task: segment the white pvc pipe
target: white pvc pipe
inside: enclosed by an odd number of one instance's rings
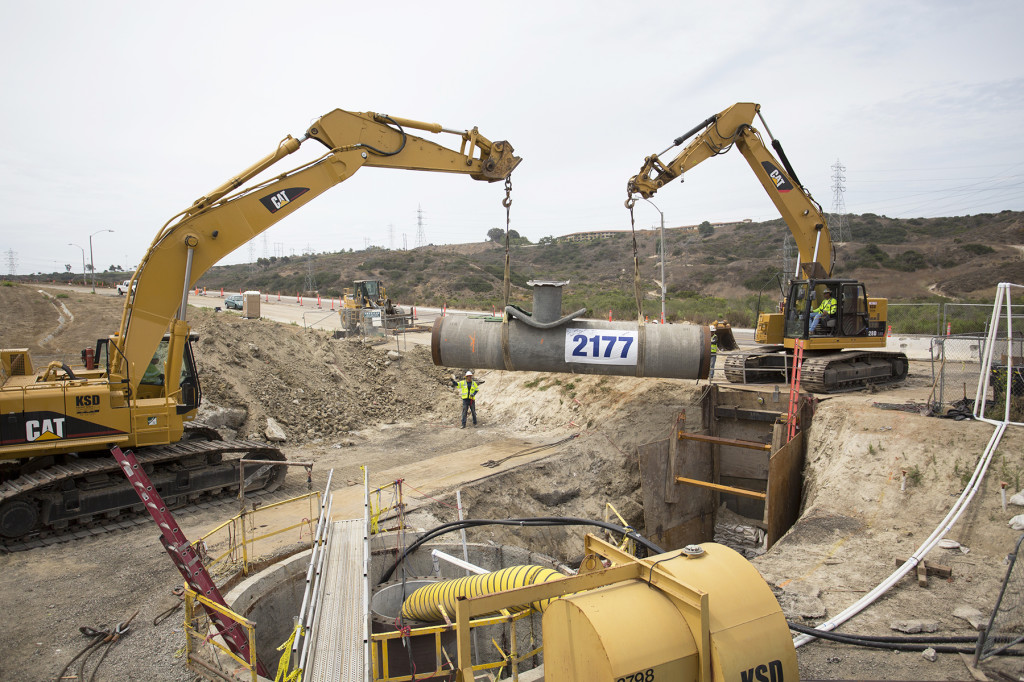
[[[462,568],[469,572],[477,574],[482,574],[489,573],[489,571],[466,561],[457,558],[435,549],[431,553],[432,558],[443,560],[458,567]]]
[[[858,601],[831,619],[819,625],[815,629],[828,632],[834,629],[862,611],[885,593],[903,577],[914,569],[950,530],[972,499],[977,490],[1005,429],[1005,423],[996,428],[974,473],[966,488],[945,518],[912,556],[893,573]],[[813,635],[802,634],[794,638],[794,646],[799,647],[815,639]]]
[[[983,395],[987,395],[988,375],[997,334],[998,308],[1004,294],[1007,300],[1008,343],[1013,342],[1009,332],[1011,328],[1009,321],[1011,309],[1009,301],[1009,287],[1019,285],[999,284],[985,357],[983,361],[974,415],[979,420],[996,426],[971,478],[966,485],[963,492],[944,519],[913,555],[894,572],[863,597],[845,610],[815,628],[821,631],[831,631],[865,609],[880,597],[908,573],[913,570],[951,529],[973,498],[977,491],[1009,422],[1009,411],[1008,406],[1002,421],[983,418]],[[799,647],[815,639],[813,635],[801,634],[794,638],[794,646]],[[1007,407],[1009,404],[1010,388],[1012,384],[1012,374],[1007,379]],[[1012,348],[1007,354],[1012,357]],[[979,403],[982,407],[979,413]]]
[[[986,341],[985,355],[982,361],[982,376],[977,390],[974,411],[974,418],[980,421],[993,424],[1009,424],[1021,427],[1024,423],[1010,421],[1010,411],[1014,374],[1013,370],[1012,299],[1010,293],[1011,287],[1024,288],[1020,285],[1009,283],[1000,283],[997,288],[996,299]],[[1007,326],[1007,375],[1006,379],[1003,421],[998,421],[984,416],[985,401],[987,397],[994,349],[998,336],[999,307],[1005,299],[1005,303]]]

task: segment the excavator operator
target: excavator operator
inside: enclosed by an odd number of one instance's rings
[[[808,332],[809,334],[814,332],[822,317],[831,317],[835,316],[837,309],[837,303],[830,290],[823,291],[823,299],[818,307],[814,308],[812,311],[814,314],[811,320]]]

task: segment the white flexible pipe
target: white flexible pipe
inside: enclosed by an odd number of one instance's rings
[[[999,306],[1004,293],[1006,297],[1008,325],[1008,343],[1012,342],[1009,324],[1010,313],[1009,284],[1000,284],[997,293],[985,356],[979,381],[978,398],[976,402],[975,416],[979,420],[996,426],[972,476],[960,497],[940,524],[906,562],[862,598],[834,617],[814,628],[825,632],[833,630],[869,606],[918,565],[924,558],[952,528],[973,498],[977,491],[1009,422],[1009,399],[1013,376],[1007,376],[1007,409],[1003,422],[979,417],[978,403],[984,404],[980,397],[988,385],[988,369],[991,365],[991,357],[994,351]],[[794,646],[799,647],[815,639],[813,635],[801,634],[794,638]],[[1012,349],[1008,349],[1008,356],[1012,355]]]
[[[431,551],[431,555],[435,560],[440,559],[452,564],[467,571],[467,573],[471,572],[478,575],[492,572],[475,565],[447,554],[439,550],[435,549]]]

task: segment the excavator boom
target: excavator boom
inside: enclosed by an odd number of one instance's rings
[[[116,344],[118,352],[113,354],[111,374],[119,376],[135,394],[144,371],[172,319],[183,320],[187,293],[203,274],[219,260],[353,174],[363,166],[464,174],[476,180],[492,182],[506,178],[520,162],[509,142],[490,142],[474,128],[460,133],[432,124],[394,118],[371,112],[351,112],[337,109],[315,120],[301,140],[287,136],[273,152],[195,202],[168,222],[160,231],[143,257],[135,276],[137,290],[126,300]],[[245,184],[295,151],[308,139],[318,140],[329,150],[315,161],[285,172],[254,187],[243,188]],[[461,137],[460,149],[456,151],[406,132],[399,122],[411,127]],[[172,337],[186,333],[184,327],[176,332],[172,324]]]
[[[771,139],[774,156],[752,124],[756,116],[760,120],[768,137],[772,137],[756,103],[738,103],[707,119],[677,139],[662,153],[646,157],[640,171],[627,182],[627,207],[632,208],[635,194],[648,199],[662,187],[702,162],[737,147],[787,224],[798,248],[799,260],[791,275],[790,290],[778,313],[760,313],[755,338],[765,348],[749,353],[729,353],[724,372],[731,382],[788,381],[792,363],[786,354],[801,338],[805,352],[804,385],[814,391],[829,392],[903,380],[907,374],[908,363],[904,354],[873,350],[885,347],[886,299],[868,298],[863,283],[833,278],[834,253],[827,223],[819,205],[800,183],[777,139]],[[822,322],[821,314],[813,319],[815,301],[834,293],[839,302]],[[716,322],[714,329],[727,341],[732,331],[725,322]],[[660,156],[690,140],[673,159],[664,162]]]
[[[831,275],[833,261],[832,244],[826,221],[818,204],[797,179],[778,142],[773,140],[772,145],[781,158],[781,162],[773,156],[752,124],[755,117],[760,117],[760,105],[752,103],[738,103],[707,119],[684,135],[675,139],[669,150],[696,136],[683,150],[666,163],[659,158],[665,154],[648,156],[639,172],[628,181],[627,194],[650,198],[663,186],[709,158],[725,153],[734,145],[739,149],[790,229],[799,252],[803,274],[808,277],[823,278]]]

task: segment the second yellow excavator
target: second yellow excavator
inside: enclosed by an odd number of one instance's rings
[[[801,374],[802,388],[815,392],[834,392],[900,381],[907,377],[909,364],[904,353],[886,352],[887,299],[867,297],[865,285],[857,280],[833,278],[833,246],[826,219],[810,192],[800,183],[778,141],[773,138],[761,115],[759,103],[738,103],[704,121],[677,139],[662,154],[694,137],[681,152],[665,164],[658,155],[647,156],[639,172],[627,182],[627,207],[631,208],[637,194],[647,199],[668,183],[706,159],[729,151],[734,145],[741,152],[790,229],[800,255],[779,312],[759,313],[755,341],[766,345],[753,351],[728,353],[723,367],[728,381],[742,383],[788,380],[794,363],[792,356],[797,340],[802,340],[804,352]],[[755,117],[759,118],[779,159],[767,149],[759,132],[752,125]]]

